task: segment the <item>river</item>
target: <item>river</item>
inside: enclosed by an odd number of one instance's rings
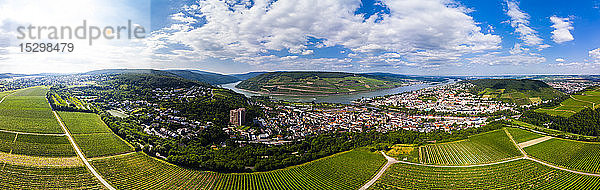
[[[270,97],[276,100],[282,100],[296,102],[323,102],[332,103],[351,104],[352,101],[363,98],[369,98],[388,95],[397,94],[405,92],[414,91],[430,87],[439,85],[443,85],[455,82],[455,80],[451,80],[448,82],[443,83],[427,84],[428,83],[393,88],[374,91],[354,93],[354,94],[331,95],[327,96],[291,96],[271,95]],[[258,96],[262,94],[259,94],[241,90],[234,87],[241,81],[233,83],[223,84],[222,83],[221,87],[226,88],[245,95],[248,97],[253,96]]]

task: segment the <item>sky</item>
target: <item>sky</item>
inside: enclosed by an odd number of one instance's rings
[[[106,68],[194,69],[222,73],[242,73],[255,71],[308,70],[354,72],[382,72],[421,75],[497,75],[520,74],[600,74],[600,0],[573,1],[555,0],[371,0],[143,0],[120,1],[64,0],[51,1],[31,0],[0,0],[0,73],[80,72]],[[98,39],[90,46],[86,40],[17,40],[16,27],[30,25],[81,25],[83,19],[100,26],[120,26],[131,20],[148,31],[144,39],[124,40]],[[76,51],[69,53],[21,53],[19,43],[38,42],[75,42]]]

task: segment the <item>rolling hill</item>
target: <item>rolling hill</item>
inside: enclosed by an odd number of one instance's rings
[[[482,97],[512,103],[519,105],[523,105],[539,103],[546,100],[550,100],[564,96],[564,94],[554,89],[542,81],[525,79],[481,79],[477,80],[473,80],[465,81],[474,85],[475,85],[474,92]]]
[[[360,74],[336,72],[273,72],[269,73],[265,73],[243,81],[236,86],[238,88],[261,93],[276,95],[321,95],[344,94],[366,91],[370,91],[401,86],[405,84],[409,81],[417,81],[413,79],[408,79],[397,76],[383,76],[368,74]]]

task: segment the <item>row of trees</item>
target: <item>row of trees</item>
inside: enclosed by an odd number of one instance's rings
[[[568,132],[582,135],[593,136],[600,136],[600,110],[597,109],[595,110],[587,108],[567,118],[558,116],[552,116],[544,113],[540,113],[533,111],[528,111],[523,114],[520,120],[534,125],[540,126],[544,126],[549,128]]]

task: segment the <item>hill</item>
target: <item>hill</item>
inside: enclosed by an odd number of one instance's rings
[[[103,74],[153,74],[162,76],[175,77],[179,77],[190,80],[195,81],[201,82],[213,85],[231,83],[239,81],[239,79],[233,76],[226,75],[196,70],[165,70],[143,69],[107,69],[103,70],[99,70],[87,72],[82,74],[94,75]]]
[[[550,86],[542,81],[525,79],[480,79],[478,80],[473,80],[465,81],[474,85],[475,84],[474,93],[481,95],[482,98],[488,98],[515,104],[519,105],[523,105],[541,103],[542,101],[555,99],[564,96],[564,94],[554,89]]]
[[[234,76],[220,74],[196,70],[167,70],[165,71],[186,79],[191,80],[208,83],[209,84],[213,85],[220,84],[224,84],[236,82],[241,80]]]
[[[550,107],[545,107],[534,110],[539,113],[543,113],[554,116],[569,117],[577,113],[578,113],[587,108],[591,109],[595,109],[599,107],[600,101],[600,87],[593,87],[595,88],[590,88],[582,92],[577,93],[569,96],[569,98],[561,102],[557,105]]]
[[[377,76],[366,74],[360,74],[336,72],[273,72],[269,73],[265,73],[243,81],[236,86],[238,88],[263,93],[278,95],[320,95],[343,94],[365,91],[370,91],[401,86],[406,80],[400,80],[400,78],[387,77]]]
[[[248,72],[250,73],[239,74],[235,74],[229,75],[237,78],[240,80],[246,80],[257,76],[262,74],[269,73],[267,72]]]

